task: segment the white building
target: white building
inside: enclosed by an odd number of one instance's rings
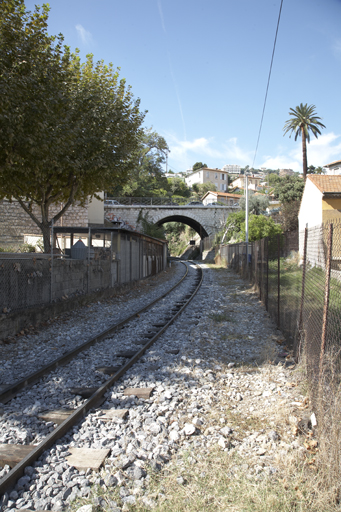
[[[239,175],[241,170],[241,166],[237,165],[235,165],[227,164],[223,166],[222,171],[223,171],[229,174],[235,174]]]
[[[259,176],[251,175],[253,176],[248,176],[248,189],[251,190],[255,191],[261,188],[260,183],[262,182],[263,178]],[[231,183],[230,188],[236,188],[244,189],[245,187],[245,182],[246,178],[245,175],[240,175]]]
[[[185,179],[186,183],[190,188],[195,184],[202,184],[207,182],[211,182],[216,186],[217,190],[223,192],[227,191],[228,187],[228,173],[224,172],[220,169],[203,168],[191,173]]]
[[[337,161],[332,162],[323,166],[323,168],[325,175],[341,175],[341,160],[337,160]]]

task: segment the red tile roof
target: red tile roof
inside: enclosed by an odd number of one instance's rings
[[[239,194],[228,193],[217,191],[209,191],[202,197],[204,198],[209,194],[213,194],[226,197],[236,198],[240,198],[243,197]]]
[[[341,164],[341,160],[336,160],[338,161],[334,161],[328,164],[324,165],[324,167],[329,167],[334,165]]]
[[[308,175],[307,178],[323,193],[328,193],[332,192],[341,193],[341,175],[330,176],[328,175]]]

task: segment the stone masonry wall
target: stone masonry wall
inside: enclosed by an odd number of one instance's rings
[[[166,218],[169,219],[173,217],[184,217],[184,223],[186,223],[186,218],[194,220],[205,229],[208,235],[214,234],[224,226],[229,215],[240,210],[232,207],[208,207],[203,205],[198,207],[192,206],[179,206],[175,207],[163,206],[123,206],[105,207],[105,217],[109,220],[121,220],[130,225],[135,229],[140,231],[142,227],[138,222],[140,212],[145,216],[147,215],[149,221],[156,223],[161,221]]]
[[[24,240],[24,234],[32,234],[40,235],[41,233],[38,227],[29,216],[21,207],[19,203],[15,200],[11,203],[6,200],[0,201],[0,247],[15,246],[22,244]],[[87,206],[83,207],[75,205],[69,208],[63,216],[56,224],[56,226],[67,226],[88,227],[88,215]],[[50,216],[54,215],[60,211],[60,207],[54,204],[50,209]],[[41,218],[39,214],[39,209],[34,206],[33,211],[37,217]]]

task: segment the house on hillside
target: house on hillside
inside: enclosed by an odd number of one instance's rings
[[[217,190],[225,192],[228,187],[228,173],[220,171],[220,169],[202,168],[188,175],[185,179],[187,186],[191,187],[195,184],[202,184],[207,182],[211,182],[216,186]]]
[[[299,224],[299,250],[301,255],[303,254],[304,238],[304,231],[305,227],[311,228],[315,226],[319,226],[323,223],[334,221],[341,222],[341,175],[309,175],[307,177],[298,216]],[[319,238],[318,232],[316,234],[316,240],[310,244],[308,242],[308,251],[310,251],[309,261],[322,266],[325,258],[325,241]],[[313,248],[309,249],[310,245]]]
[[[341,160],[337,160],[337,161],[332,162],[323,166],[324,172],[325,170],[325,175],[341,175]]]
[[[248,177],[248,189],[251,190],[255,191],[261,189],[260,184],[263,180],[263,177],[253,175]],[[245,189],[245,185],[246,179],[245,175],[240,175],[231,183],[230,188],[234,188],[239,187],[237,188]]]
[[[238,194],[229,193],[212,191],[208,191],[202,198],[202,201],[204,205],[206,205],[212,203],[217,203],[215,202],[223,203],[229,206],[239,206],[239,202],[242,196]]]
[[[222,171],[227,173],[231,175],[236,175],[238,176],[241,172],[241,166],[237,165],[236,165],[227,164],[222,167]]]
[[[299,211],[299,229],[303,230],[308,224],[308,228],[322,224],[333,219],[341,219],[341,175],[332,176],[320,175],[313,175],[309,174],[307,177]]]

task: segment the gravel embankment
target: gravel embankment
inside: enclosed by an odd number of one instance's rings
[[[193,448],[199,457],[216,444],[224,451],[236,451],[249,462],[243,468],[250,476],[265,473],[270,475],[276,473],[277,458],[292,450],[303,450],[288,423],[278,413],[281,409],[295,423],[305,405],[303,397],[298,392],[291,369],[284,366],[284,358],[277,364],[283,338],[272,323],[263,307],[238,276],[227,270],[213,270],[205,267],[203,285],[189,307],[133,368],[107,394],[102,408],[128,409],[129,413],[126,418],[108,422],[103,421],[98,411],[94,411],[65,436],[31,468],[26,468],[25,475],[10,494],[3,497],[1,503],[4,511],[21,508],[36,510],[78,508],[72,503],[81,497],[80,505],[85,503],[115,512],[127,510],[136,502],[143,503],[147,509],[153,508],[163,496],[150,496],[148,485],[151,471],[160,471],[169,460],[184,449]],[[21,396],[4,406],[3,428],[0,432],[0,443],[35,443],[54,426],[40,423],[37,414],[46,404],[49,393],[48,404],[75,406],[83,399],[67,396],[68,386],[79,384],[87,385],[76,365],[71,373],[50,379],[47,387],[34,386],[30,404],[25,408],[27,397]],[[80,472],[68,465],[66,458],[71,447],[106,448],[111,450],[101,474],[92,471]],[[153,387],[154,391],[149,399],[123,396],[126,387]],[[125,333],[125,348],[133,348],[138,326],[132,325]],[[107,342],[108,359],[99,363],[115,363],[110,346],[118,348],[119,332]],[[94,346],[85,357],[93,371],[98,363]],[[98,314],[110,305],[102,304],[92,306]],[[117,306],[131,310],[131,300]],[[83,335],[82,327],[77,323],[77,334]],[[76,320],[70,314],[69,325]],[[98,383],[102,382],[104,376],[98,375]],[[44,330],[38,335],[48,338]],[[176,265],[176,273],[184,271]],[[5,474],[9,468],[3,468],[0,473]],[[237,421],[229,422],[230,417],[236,417]],[[38,395],[42,389],[46,395]]]
[[[85,342],[99,332],[103,331],[111,325],[120,321],[137,311],[172,287],[181,277],[184,273],[185,269],[182,264],[178,264],[152,278],[142,281],[133,290],[116,295],[110,299],[94,302],[88,305],[69,312],[49,321],[37,328],[30,328],[26,334],[17,336],[5,342],[0,342],[1,355],[0,366],[0,389],[17,381]]]

